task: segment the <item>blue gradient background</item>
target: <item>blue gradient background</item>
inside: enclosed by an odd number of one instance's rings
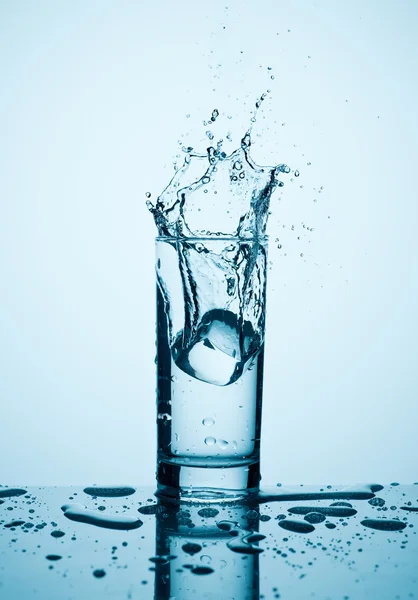
[[[263,474],[265,483],[347,483],[367,480],[412,482],[418,479],[417,392],[417,196],[415,179],[418,142],[418,44],[418,4],[410,1],[295,1],[225,2],[43,1],[0,1],[0,408],[0,480],[9,484],[154,483],[155,440],[154,225],[144,206],[144,192],[159,193],[171,175],[179,140],[203,142],[201,121],[216,107],[235,116],[230,125],[242,133],[255,98],[269,85],[273,91],[259,120],[254,155],[259,163],[286,162],[302,172],[298,181],[286,183],[283,196],[273,202],[270,227],[271,249],[263,437]],[[302,220],[316,229],[310,236],[300,228]],[[300,240],[288,230],[293,222],[302,231]],[[270,82],[266,66],[273,67],[275,82]],[[278,234],[284,247],[279,251],[273,241]]]

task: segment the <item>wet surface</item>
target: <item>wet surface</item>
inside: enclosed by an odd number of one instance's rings
[[[99,488],[0,488],[0,598],[6,600],[31,600],[138,599],[185,600],[195,598],[231,600],[295,599],[352,600],[375,597],[381,600],[398,600],[418,598],[418,485],[373,485],[348,488],[326,486],[322,488],[309,486],[266,488],[258,498],[244,504],[195,504],[165,505],[155,499],[153,489],[137,487]]]

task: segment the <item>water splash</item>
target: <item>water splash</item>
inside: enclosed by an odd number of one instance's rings
[[[168,185],[158,197],[155,205],[148,199],[146,205],[153,215],[160,236],[178,239],[208,237],[234,237],[252,239],[265,236],[270,200],[276,187],[282,187],[281,174],[290,172],[290,168],[284,164],[271,167],[260,167],[250,157],[251,134],[248,130],[241,142],[241,146],[229,155],[222,150],[222,140],[215,146],[208,147],[207,154],[187,153],[183,164],[177,171]]]
[[[163,257],[157,263],[157,278],[166,313],[170,350],[174,361],[181,370],[195,379],[219,386],[226,386],[237,381],[250,366],[262,348],[264,340],[266,268],[267,261],[265,236],[271,196],[276,188],[283,186],[282,175],[290,173],[290,168],[284,164],[263,167],[256,164],[250,156],[251,126],[242,139],[239,148],[228,155],[222,148],[222,139],[207,148],[206,154],[197,154],[191,147],[184,148],[186,155],[183,163],[154,205],[149,198],[146,203],[154,218],[160,238],[172,245],[177,255],[178,283],[173,284],[173,265]],[[180,305],[184,315],[180,324],[175,324],[175,300],[180,287],[182,294]],[[267,94],[261,94],[250,122],[255,123],[257,113]],[[216,108],[206,125],[212,125],[220,114]],[[215,137],[211,129],[205,132],[212,142]],[[226,241],[222,246],[215,241]]]

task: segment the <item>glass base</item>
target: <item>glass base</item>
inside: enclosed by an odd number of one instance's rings
[[[209,467],[182,465],[163,460],[158,463],[157,472],[157,487],[156,496],[165,499],[178,500],[203,503],[228,501],[233,502],[241,500],[259,491],[260,475],[260,465],[259,461],[244,465],[225,467]]]

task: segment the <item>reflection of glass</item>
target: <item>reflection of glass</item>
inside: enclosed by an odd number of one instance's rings
[[[266,240],[246,240],[235,238],[192,238],[184,239],[156,238],[157,294],[157,366],[158,372],[157,405],[158,443],[157,468],[158,491],[161,495],[216,499],[241,496],[258,490],[260,477],[259,459],[263,371],[267,245]]]
[[[257,531],[258,521],[251,518],[256,512],[244,506],[227,507],[220,504],[210,504],[210,512],[216,516],[203,517],[197,513],[202,512],[202,506],[186,504],[167,505],[160,502],[158,506],[156,525],[156,555],[154,600],[180,599],[185,600],[200,598],[208,600],[259,600],[259,558],[257,553],[245,554],[234,552],[226,544],[234,538],[229,532],[222,529],[216,524],[225,521],[237,523],[249,533]]]

